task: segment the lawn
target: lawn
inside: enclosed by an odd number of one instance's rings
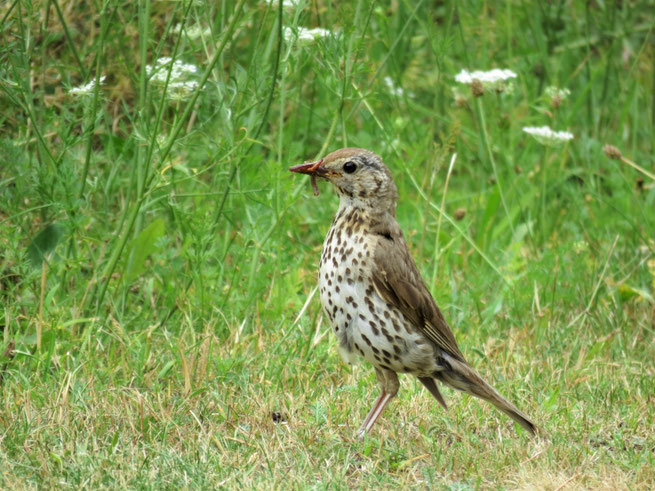
[[[655,487],[655,5],[654,1],[438,2],[223,1],[81,2],[10,0],[0,4],[0,478],[1,488],[244,488],[647,489]],[[325,181],[315,197],[307,177],[289,174],[288,168],[345,146],[365,147],[383,156],[399,188],[398,219],[425,280],[471,365],[537,423],[542,433],[535,440],[487,403],[444,388],[450,410],[444,411],[416,379],[403,375],[399,394],[363,442],[354,434],[379,392],[372,366],[344,364],[315,290],[322,243],[339,202]],[[506,70],[502,82],[472,71]]]

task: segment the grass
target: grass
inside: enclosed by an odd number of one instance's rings
[[[651,488],[655,482],[654,395],[655,187],[652,179],[655,112],[652,2],[391,2],[303,2],[303,8],[283,9],[254,2],[89,2],[83,10],[73,2],[13,0],[0,6],[0,272],[3,332],[0,347],[0,484],[3,488],[72,487],[191,488],[227,486],[257,488],[434,487],[448,489],[499,488]],[[413,378],[403,376],[400,394],[364,442],[353,435],[378,392],[371,366],[343,364],[314,292],[320,247],[338,203],[326,185],[315,199],[306,179],[288,174],[287,167],[346,145],[366,147],[382,155],[393,171],[401,194],[398,216],[418,264],[470,363],[541,426],[545,438],[533,441],[489,405],[446,389],[449,411],[443,411]],[[512,92],[487,90],[479,99],[453,80],[458,71],[498,67],[516,71]],[[165,55],[199,67],[179,85],[173,72],[156,82],[146,67]],[[574,141],[548,148],[521,131],[524,126],[545,126],[574,133]],[[336,34],[310,42],[285,38],[285,30],[321,26]],[[572,93],[558,105],[545,95],[547,86],[567,87]],[[604,155],[604,144],[615,145],[632,164]],[[68,90],[103,78],[86,96]]]

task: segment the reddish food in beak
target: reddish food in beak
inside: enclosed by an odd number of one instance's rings
[[[305,163],[298,165],[289,168],[290,171],[310,175],[310,180],[314,195],[317,196],[319,195],[319,191],[317,186],[316,179],[320,165],[323,163],[323,159],[321,159],[316,162]]]
[[[317,170],[322,163],[324,159],[321,159],[316,162],[305,163],[291,167],[288,171],[311,175]]]

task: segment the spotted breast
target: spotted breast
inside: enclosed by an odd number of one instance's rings
[[[375,366],[388,370],[423,376],[438,369],[436,350],[401,314],[378,295],[371,278],[371,264],[378,241],[389,239],[374,232],[370,227],[371,219],[363,208],[341,205],[325,240],[319,268],[319,288],[322,307],[339,342],[339,351],[345,361],[355,364],[360,356]]]

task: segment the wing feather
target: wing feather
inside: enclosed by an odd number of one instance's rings
[[[400,227],[392,216],[388,215],[371,229],[374,234],[380,235],[375,251],[372,274],[372,280],[376,291],[380,297],[400,310],[407,319],[417,328],[433,343],[450,355],[461,361],[465,362],[463,355],[459,349],[453,334],[425,284],[411,256]]]

